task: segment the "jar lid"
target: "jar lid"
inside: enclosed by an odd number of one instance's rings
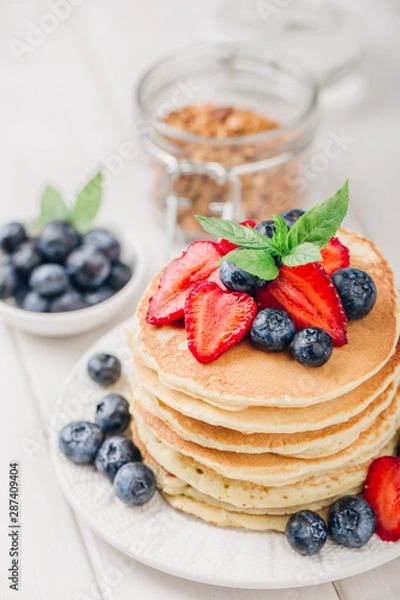
[[[367,50],[368,38],[366,26],[357,14],[350,12],[335,4],[319,0],[256,0],[252,2],[245,0],[223,0],[217,10],[215,17],[218,30],[230,39],[241,40],[261,40],[268,43],[271,47],[291,54],[308,66],[321,86],[325,86],[340,79],[359,66]]]

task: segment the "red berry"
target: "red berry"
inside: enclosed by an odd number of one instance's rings
[[[320,262],[329,275],[340,269],[348,267],[350,264],[350,253],[348,248],[342,244],[337,237],[333,237],[321,251],[322,259]]]
[[[364,499],[368,502],[375,512],[377,520],[376,530],[375,531],[382,540],[394,542],[400,540],[400,457],[386,456],[375,459],[371,464],[367,476],[364,494]]]

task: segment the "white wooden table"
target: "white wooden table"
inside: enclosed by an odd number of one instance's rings
[[[0,5],[0,173],[0,221],[35,214],[39,191],[48,180],[61,186],[66,194],[71,194],[100,162],[115,166],[107,188],[103,216],[127,221],[146,249],[148,261],[147,278],[156,272],[163,260],[162,231],[153,218],[141,159],[135,156],[116,165],[115,156],[132,137],[132,88],[144,67],[168,49],[207,37],[216,1],[188,2],[184,0],[113,0],[53,0],[3,0]],[[230,590],[192,583],[162,574],[126,558],[93,534],[66,502],[55,479],[47,446],[52,411],[63,380],[80,354],[112,325],[79,337],[51,340],[24,335],[0,324],[1,440],[0,566],[0,599],[17,598],[29,600],[100,600],[150,599],[243,600],[273,599],[298,600],[389,600],[399,598],[400,559],[365,574],[330,584],[304,589],[273,591]],[[345,4],[363,12],[371,27],[370,52],[358,75],[321,95],[322,126],[314,150],[321,153],[328,138],[343,131],[350,140],[337,159],[331,160],[325,172],[314,174],[312,200],[322,200],[340,187],[348,176],[351,182],[352,209],[347,222],[379,243],[400,276],[399,245],[400,136],[399,101],[400,35],[400,8],[398,0],[348,0]],[[20,460],[22,528],[21,590],[18,594],[7,589],[5,572],[8,550],[4,526],[7,518],[6,489],[8,461]],[[50,4],[59,6],[59,17],[51,18]],[[37,26],[47,29],[43,36],[37,33]],[[30,51],[20,45],[28,40]],[[128,317],[133,307],[117,320]]]

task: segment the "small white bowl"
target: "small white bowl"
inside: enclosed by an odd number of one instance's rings
[[[135,239],[134,234],[120,227],[96,222],[95,227],[103,227],[116,235],[121,243],[121,261],[129,265],[132,269],[132,277],[123,288],[110,298],[94,306],[70,312],[56,313],[37,313],[24,310],[7,301],[0,301],[0,317],[10,325],[22,331],[39,336],[52,337],[66,337],[80,334],[96,328],[119,315],[122,311],[133,298],[137,291],[143,278],[145,267],[145,256],[142,248]]]

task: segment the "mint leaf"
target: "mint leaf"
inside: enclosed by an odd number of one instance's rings
[[[334,235],[341,224],[347,212],[349,199],[348,186],[348,181],[346,181],[343,187],[332,197],[310,209],[298,219],[288,233],[288,249],[290,250],[306,242],[318,245],[319,249],[325,246]]]
[[[40,206],[39,222],[42,227],[54,220],[69,220],[69,212],[60,192],[53,187],[48,185],[43,192],[41,199]]]
[[[87,232],[91,227],[96,217],[100,207],[102,199],[102,174],[99,170],[96,175],[91,179],[81,191],[78,196],[71,212],[71,220],[75,227],[82,233]]]
[[[277,250],[271,240],[256,230],[248,226],[244,226],[234,222],[216,217],[207,217],[196,215],[196,218],[205,231],[215,236],[220,237],[246,249],[268,249],[277,254]]]
[[[281,255],[284,255],[287,251],[287,245],[288,227],[285,221],[282,217],[278,215],[274,215],[273,218],[276,228],[272,240],[273,243]]]
[[[275,279],[279,274],[279,270],[272,255],[266,250],[242,249],[244,250],[234,250],[226,255],[222,260],[228,260],[248,273],[259,277],[268,281]]]
[[[319,246],[315,244],[309,242],[305,242],[294,248],[287,254],[283,256],[282,261],[285,266],[291,267],[303,265],[311,262],[315,262],[321,260],[321,252]]]

